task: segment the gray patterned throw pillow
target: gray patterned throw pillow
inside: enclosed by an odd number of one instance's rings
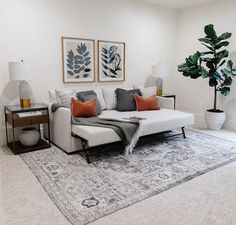
[[[117,99],[117,111],[135,111],[136,109],[136,105],[134,95],[135,94],[142,96],[142,94],[140,90],[138,89],[130,90],[126,90],[118,88],[115,91]]]

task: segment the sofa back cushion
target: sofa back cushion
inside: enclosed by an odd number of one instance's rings
[[[70,97],[76,97],[76,92],[92,90],[97,94],[97,97],[101,105],[101,109],[104,110],[107,108],[106,105],[103,95],[103,92],[101,88],[82,87],[81,87],[77,88],[70,89],[70,88],[54,90],[48,90],[49,98],[49,103],[52,103],[61,104],[60,98],[56,92],[56,91],[58,92],[59,91],[63,93],[69,93],[73,91],[75,91],[73,96]]]
[[[115,88],[103,88],[102,91],[103,91],[103,95],[105,102],[107,110],[112,110],[117,108],[117,103],[115,90],[117,89]]]
[[[136,106],[137,111],[154,110],[159,110],[160,108],[160,107],[157,103],[157,99],[155,95],[151,96],[147,98],[137,95],[135,95],[134,98],[135,98]]]
[[[72,98],[71,101],[71,112],[74,117],[93,117],[97,116],[96,107],[96,99],[92,99],[84,102],[78,100],[74,98]]]
[[[92,90],[96,93],[97,97],[97,98],[99,101],[101,106],[101,110],[105,110],[107,107],[104,99],[103,92],[101,88],[95,88],[91,89],[92,88],[86,90]]]
[[[48,92],[49,99],[49,103],[61,104],[60,103],[60,101],[54,89],[49,89]]]
[[[59,100],[59,104],[60,104],[65,107],[70,108],[71,106],[71,98],[76,96],[76,92],[73,88],[72,90],[55,90],[56,95]]]
[[[77,92],[76,96],[78,100],[83,102],[93,99],[97,100],[96,101],[96,109],[97,115],[100,115],[102,110],[101,107],[101,105],[97,97],[97,94],[93,91],[83,91],[81,92]]]
[[[141,96],[143,95],[139,89],[128,90],[117,88],[115,92],[116,93],[117,101],[117,111],[135,111],[136,109],[135,99],[134,96],[135,94]]]

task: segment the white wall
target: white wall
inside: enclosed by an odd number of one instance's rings
[[[68,85],[62,83],[61,56],[61,44],[60,40],[61,36],[79,37],[105,40],[122,41],[126,41],[126,82],[115,84],[118,86],[123,85],[127,86],[138,85],[143,85],[151,71],[151,65],[160,60],[166,60],[173,70],[175,59],[176,19],[176,12],[175,10],[157,6],[129,1],[97,0],[1,0],[0,13],[0,27],[1,31],[0,40],[0,118],[0,126],[3,126],[3,105],[15,102],[18,103],[17,98],[18,94],[17,85],[13,82],[8,82],[8,71],[7,62],[24,59],[26,61],[33,61],[37,63],[37,72],[32,82],[32,87],[35,101],[38,102],[47,99],[47,89],[56,88],[79,86],[79,84]],[[3,127],[0,135],[0,145],[5,143],[5,135]],[[172,90],[170,84],[168,89]],[[167,80],[166,84],[171,83]],[[104,85],[113,85],[111,84],[101,84]],[[91,85],[99,85],[95,83]]]
[[[183,63],[185,58],[197,50],[201,50],[203,49],[198,39],[204,36],[204,26],[211,23],[215,25],[215,28],[218,33],[228,32],[232,32],[234,36],[230,39],[230,43],[229,51],[236,51],[236,28],[235,24],[236,18],[236,1],[232,0],[225,0],[223,1],[218,1],[204,5],[179,11],[178,17],[177,46],[177,51],[176,55],[177,61],[177,65]],[[176,84],[175,88],[178,98],[178,108],[195,113],[198,124],[199,127],[205,126],[204,121],[204,114],[205,110],[213,107],[213,89],[208,86],[208,79],[204,80],[200,78],[196,80],[184,77],[181,73],[176,72],[174,82]],[[227,114],[227,120],[225,124],[225,128],[236,130],[236,78],[232,86],[232,91],[230,96],[226,97],[219,96],[219,105]]]

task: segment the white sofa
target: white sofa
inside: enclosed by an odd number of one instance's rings
[[[115,93],[114,95],[115,88],[104,88],[102,89],[92,89],[97,93],[99,101],[102,102],[102,108],[106,107],[107,109],[102,111],[101,115],[98,117],[113,118],[126,118],[132,116],[144,117],[143,123],[144,127],[142,135],[143,136],[166,131],[187,126],[194,124],[194,116],[191,114],[174,110],[174,99],[171,98],[157,97],[157,100],[162,109],[160,110],[121,112],[115,111],[116,104]],[[52,114],[50,125],[51,137],[51,141],[67,153],[71,153],[83,149],[82,144],[87,144],[86,148],[97,146],[120,141],[119,137],[114,130],[107,128],[76,125],[71,125],[71,114],[70,109],[62,107]],[[54,101],[54,103],[59,101],[51,90],[49,99],[51,105]],[[183,133],[184,135],[184,130],[182,128]],[[81,89],[77,90],[81,92]]]

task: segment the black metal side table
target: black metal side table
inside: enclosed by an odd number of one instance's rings
[[[47,106],[43,104],[32,104],[32,106],[28,108],[23,108],[19,105],[7,106],[4,107],[5,118],[6,138],[8,147],[12,150],[14,154],[19,154],[27,152],[34,151],[51,147],[50,136],[49,110]],[[42,138],[41,137],[37,145],[28,147],[29,146],[23,146],[20,142],[16,140],[15,132],[15,128],[16,128],[33,125],[37,125],[38,127],[39,133],[40,131],[40,124],[47,124],[48,134],[48,139],[46,140]],[[9,131],[8,133],[9,126],[12,130],[12,140],[10,143],[9,138]],[[21,113],[28,113],[30,114],[23,117],[20,116]],[[38,114],[34,112],[39,112]]]
[[[176,108],[176,95],[174,94],[164,94],[160,97],[170,98],[173,98],[174,100],[174,111]]]

